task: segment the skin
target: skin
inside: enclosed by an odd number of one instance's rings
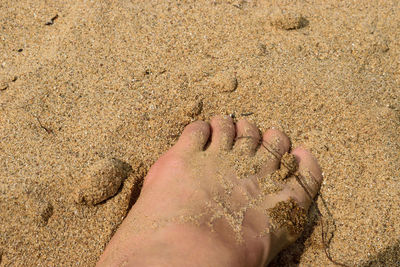
[[[307,210],[312,200],[301,186],[292,178],[282,186],[282,191],[265,195],[255,205],[248,207],[251,201],[262,195],[257,178],[266,177],[279,168],[281,156],[291,148],[288,136],[278,130],[270,129],[261,136],[256,126],[242,119],[235,124],[229,116],[216,116],[209,122],[199,121],[189,124],[184,130],[177,143],[152,166],[147,175],[139,198],[107,246],[96,266],[189,266],[265,266],[284,248],[299,238],[290,233],[283,227],[271,228],[271,220],[265,210],[273,208],[278,202],[293,199],[302,207]],[[313,177],[313,182],[309,184],[308,189],[313,198],[317,194],[322,178],[321,170],[315,158],[305,149],[300,147],[291,151],[299,165],[299,171],[301,175]],[[238,179],[231,164],[224,159],[231,154],[235,157],[265,158],[259,172],[249,177]],[[230,224],[229,216],[242,209],[239,231]],[[261,141],[273,145],[276,156],[272,156],[270,151],[259,145]],[[252,138],[235,138],[241,136],[246,136]],[[230,184],[230,190],[223,185]],[[215,216],[222,213],[226,215]]]

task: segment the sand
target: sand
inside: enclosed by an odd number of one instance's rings
[[[230,114],[238,119],[245,116],[263,131],[273,126],[286,132],[295,147],[303,143],[317,156],[324,173],[321,196],[316,202],[324,217],[324,226],[328,225],[329,251],[332,258],[352,266],[395,266],[399,264],[400,220],[400,42],[400,8],[396,1],[263,1],[259,0],[155,1],[19,1],[3,0],[0,4],[0,266],[93,266],[139,192],[140,180],[154,161],[175,142],[185,125],[197,119],[207,119],[214,114]],[[97,161],[114,159],[130,164],[132,171],[115,194],[115,184],[105,200],[95,205],[76,203],[72,195],[79,189],[86,174]],[[321,222],[312,208],[304,235],[292,246],[279,255],[270,266],[335,266],[326,258],[321,240]]]

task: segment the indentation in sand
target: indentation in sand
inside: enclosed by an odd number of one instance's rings
[[[302,28],[308,25],[309,24],[308,20],[303,17],[299,12],[290,10],[284,10],[277,8],[271,13],[270,18],[270,25],[282,30],[294,30]]]
[[[26,209],[28,214],[38,226],[43,226],[47,225],[49,219],[53,214],[53,207],[51,203],[47,201],[33,197],[30,197],[26,203]]]

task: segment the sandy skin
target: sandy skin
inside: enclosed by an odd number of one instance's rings
[[[187,266],[189,262],[191,266],[263,266],[271,261],[279,251],[297,239],[300,233],[294,233],[284,226],[275,224],[269,212],[278,204],[293,202],[298,209],[306,211],[311,203],[310,197],[292,176],[280,185],[282,190],[274,193],[262,194],[259,181],[275,172],[280,167],[280,157],[290,150],[290,142],[287,136],[278,130],[270,129],[260,136],[258,128],[245,120],[241,120],[235,124],[229,116],[219,116],[213,118],[210,123],[198,121],[187,126],[176,144],[153,165],[145,179],[141,195],[106,248],[97,266]],[[305,177],[312,175],[314,181],[308,184],[309,193],[314,197],[318,191],[322,178],[321,170],[315,158],[304,148],[296,148],[290,152],[297,159],[299,174]],[[244,178],[238,178],[226,155],[237,157],[266,158],[257,173]],[[278,157],[271,155],[271,151],[260,145],[261,140],[268,144],[274,144],[274,152]],[[243,136],[252,138],[237,138]]]

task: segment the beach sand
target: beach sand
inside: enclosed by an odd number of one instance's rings
[[[301,238],[278,256],[271,266],[334,266],[325,254],[321,236],[321,225],[325,228],[329,253],[334,260],[353,266],[398,266],[400,259],[400,9],[397,1],[263,1],[259,0],[155,1],[112,1],[98,0],[52,1],[2,0],[0,6],[0,266],[94,266],[106,245],[138,195],[142,177],[159,156],[174,144],[185,125],[197,119],[207,119],[216,114],[231,114],[238,119],[244,117],[253,122],[263,131],[273,126],[287,133],[294,147],[304,144],[318,159],[325,174],[320,196],[316,202],[324,218],[319,219],[313,207],[310,213],[311,220]],[[89,205],[73,196],[90,183],[86,175],[104,159],[111,172],[119,173],[110,162],[114,158],[133,167],[127,178],[122,175],[122,185],[114,197],[117,183],[96,195],[89,195]]]

